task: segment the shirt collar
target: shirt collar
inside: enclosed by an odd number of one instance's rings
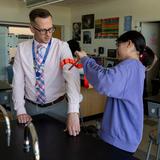
[[[40,43],[34,39],[35,44],[35,48],[38,44],[42,44],[46,49],[48,45],[48,42],[47,44],[45,43]]]

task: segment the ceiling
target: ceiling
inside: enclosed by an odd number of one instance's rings
[[[55,3],[48,3],[53,5],[56,6],[54,5],[59,6],[72,7],[76,6],[80,6],[92,4],[96,4],[101,2],[112,1],[114,0],[63,0],[65,1]],[[27,1],[33,1],[34,2],[34,0],[17,0],[22,2],[23,2],[23,3]],[[41,1],[35,0],[35,2],[41,2],[42,0]],[[48,0],[49,2],[51,2],[51,0]],[[47,0],[44,0],[44,1],[48,1]],[[47,4],[47,2],[46,2],[46,6]]]
[[[96,5],[96,3],[108,1],[109,0],[65,0],[62,2],[56,3],[56,5],[67,6],[71,6],[82,5],[86,5],[95,3]]]

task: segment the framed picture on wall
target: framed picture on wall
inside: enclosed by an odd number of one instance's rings
[[[91,44],[91,32],[89,31],[84,31],[83,34],[83,43],[86,44]]]
[[[113,38],[117,38],[118,37],[119,29],[119,17],[111,17],[113,18],[97,19],[95,22],[95,37],[96,39],[105,38],[109,39]]]
[[[83,15],[82,18],[82,29],[90,29],[94,28],[94,14],[90,14],[88,15]]]
[[[73,36],[72,35],[73,39],[74,39],[78,41],[81,41],[81,23],[79,22],[75,23],[73,23],[73,30],[72,34]]]
[[[124,19],[124,31],[130,31],[132,27],[132,16],[125,16]]]

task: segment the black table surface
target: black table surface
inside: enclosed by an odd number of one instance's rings
[[[41,115],[42,116],[35,117],[33,121],[33,125],[34,124],[37,131],[38,136],[39,140],[40,156],[40,160],[112,160],[107,154],[107,149],[106,151],[105,143],[99,139],[86,135],[82,132],[79,136],[74,137],[70,136],[66,133],[63,132],[65,125],[47,116]],[[11,136],[11,146],[7,147],[6,143],[4,127],[4,123],[0,127],[0,159],[5,160],[32,160],[34,159],[34,155],[32,149],[29,153],[25,153],[23,150],[24,134],[24,127],[19,125],[17,125],[16,121],[12,121],[11,124],[12,131]]]

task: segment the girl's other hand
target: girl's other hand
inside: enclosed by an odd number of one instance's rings
[[[88,55],[87,54],[85,51],[76,51],[75,54],[76,55],[80,58],[82,58]]]

